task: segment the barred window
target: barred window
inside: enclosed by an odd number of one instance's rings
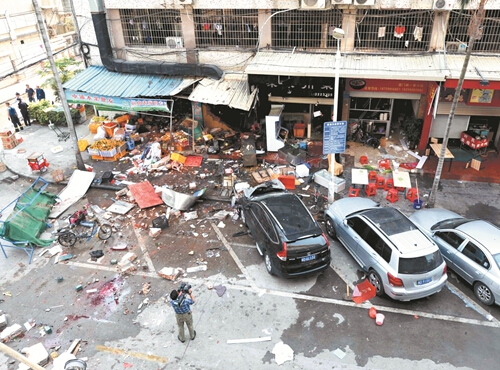
[[[167,9],[120,9],[120,18],[123,31],[125,44],[129,46],[149,44],[167,46],[173,48],[183,47],[181,21],[179,10]],[[173,42],[176,45],[169,45]]]
[[[433,12],[428,10],[417,11],[413,10],[386,10],[369,9],[365,10],[358,10],[356,22],[355,50],[360,51],[382,51],[401,50],[413,52],[420,51],[428,51],[433,25]]]
[[[453,53],[456,52],[465,52],[469,41],[469,25],[472,17],[475,11],[471,10],[464,10],[463,12],[457,11],[452,11],[449,20],[446,38],[447,52]],[[482,36],[478,39],[474,41],[473,51],[478,52],[500,52],[500,10],[496,9],[494,10],[486,10],[482,31]]]
[[[294,10],[277,14],[272,19],[272,38],[273,48],[278,49],[284,49],[297,48],[310,51],[316,49],[330,49],[336,46],[336,40],[330,34],[332,28],[341,27],[342,19],[342,14],[340,10],[336,9],[322,11],[308,11]]]
[[[195,25],[195,31],[197,47],[203,48],[224,46],[222,47],[255,48],[257,45],[259,29],[258,28],[258,9],[194,9],[194,13],[193,17]]]

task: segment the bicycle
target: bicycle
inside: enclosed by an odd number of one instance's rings
[[[325,209],[325,202],[326,202],[328,198],[319,191],[319,185],[315,185],[313,196],[313,200],[314,204],[313,205],[309,207],[311,214],[316,215],[322,211],[326,210]]]
[[[76,242],[79,239],[87,238],[88,242],[92,237],[96,235],[102,240],[106,240],[110,238],[112,234],[112,226],[108,224],[101,224],[97,218],[89,222],[85,221],[78,222],[80,223],[78,224],[84,227],[91,228],[91,230],[87,232],[77,232],[76,229],[77,223],[72,224],[68,227],[57,230],[56,234],[58,242],[62,245],[66,247],[72,247]]]

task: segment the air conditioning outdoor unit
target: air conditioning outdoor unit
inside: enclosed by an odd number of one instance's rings
[[[326,4],[326,0],[301,0],[301,9],[324,9]]]
[[[375,5],[375,0],[353,0],[353,4],[359,6],[371,6]]]
[[[462,42],[446,42],[446,51],[452,53],[465,53],[467,49],[467,44]]]
[[[332,4],[335,5],[348,5],[352,4],[353,0],[331,0]]]
[[[433,5],[433,10],[450,11],[453,9],[454,4],[455,0],[434,0]]]
[[[166,44],[168,48],[173,49],[183,48],[183,39],[180,37],[167,37],[166,40]]]

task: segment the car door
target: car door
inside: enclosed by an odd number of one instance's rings
[[[277,235],[273,225],[270,220],[266,212],[260,204],[256,203],[251,203],[249,208],[250,218],[251,220],[246,221],[250,223],[249,228],[251,231],[252,236],[261,249],[264,248],[272,252],[277,250],[277,246],[279,243]]]
[[[364,269],[366,270],[372,267],[382,276],[387,273],[387,263],[390,259],[390,251],[389,254],[389,260],[385,260],[381,257],[385,248],[385,243],[378,233],[371,227],[365,223],[364,232],[360,235],[361,239],[358,244],[357,251],[359,257],[363,264]]]
[[[449,267],[454,270],[457,270],[456,264],[455,259],[456,261],[457,250],[463,245],[465,241],[465,237],[458,233],[452,230],[444,230],[442,231],[437,231],[433,234],[433,238],[440,250],[442,255],[446,262]],[[458,270],[457,272],[461,274]]]
[[[368,226],[361,218],[357,216],[353,216],[348,218],[344,220],[343,224],[340,226],[338,236],[341,240],[346,248],[351,254],[356,259],[360,266],[365,267],[365,263],[360,255],[358,250],[359,244],[362,240],[361,235],[366,234]]]
[[[457,267],[456,268],[462,272],[460,273],[471,285],[474,281],[481,280],[491,265],[486,255],[480,247],[468,239],[467,242],[463,244],[456,254],[455,262]]]

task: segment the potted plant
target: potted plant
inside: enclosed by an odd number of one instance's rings
[[[423,127],[423,121],[413,116],[414,117],[406,117],[402,122],[400,128],[406,139],[409,148],[413,148],[417,145],[421,135],[422,125]]]

